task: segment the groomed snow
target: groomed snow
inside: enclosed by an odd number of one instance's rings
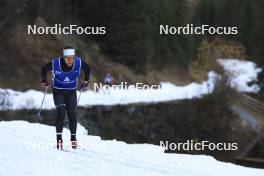
[[[15,176],[19,175],[28,176],[79,176],[83,175],[96,176],[125,176],[133,176],[137,175],[142,176],[229,176],[257,176],[264,175],[264,170],[260,169],[247,168],[229,163],[220,162],[209,156],[201,155],[171,154],[167,154],[163,153],[163,147],[147,144],[128,144],[114,140],[110,141],[103,141],[99,137],[86,135],[86,131],[83,127],[79,126],[77,135],[80,145],[88,144],[90,148],[80,149],[74,151],[68,148],[69,152],[59,151],[54,148],[55,135],[55,131],[54,127],[38,124],[34,124],[23,121],[11,121],[9,122],[0,122],[1,133],[0,134],[0,156],[1,160],[0,171],[0,176],[4,175]],[[63,135],[64,142],[67,142],[70,137],[70,132],[64,128]],[[47,144],[52,144],[51,147],[43,147]],[[37,145],[42,147],[36,147]]]
[[[111,90],[101,91],[97,92],[89,91],[82,93],[80,101],[78,106],[104,105],[125,104],[142,102],[146,103],[151,102],[157,102],[173,100],[186,99],[190,99],[196,97],[201,97],[204,95],[212,92],[215,85],[215,81],[220,77],[212,71],[208,73],[208,80],[201,83],[192,83],[188,85],[184,86],[179,86],[169,83],[161,82],[161,89],[143,90],[139,90],[135,88],[131,88],[124,90],[117,89]],[[223,66],[224,70],[228,73],[230,85],[235,88],[239,91],[244,92],[256,92],[260,89],[257,84],[249,85],[247,84],[253,81],[257,80],[257,74],[261,71],[253,62],[247,61],[243,61],[231,59],[219,59],[219,63]],[[43,96],[43,92],[33,90],[29,90],[25,92],[22,92],[9,89],[0,89],[0,95],[4,98],[0,98],[0,110],[11,109],[39,109]],[[50,109],[54,108],[52,94],[48,94],[44,103],[43,109]]]

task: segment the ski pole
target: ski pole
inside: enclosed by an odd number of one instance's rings
[[[44,101],[47,94],[48,88],[50,87],[46,87],[42,101],[41,106],[39,110],[37,115],[38,115],[39,118],[41,113],[41,112],[43,108]]]
[[[75,111],[77,109],[81,95],[82,91],[82,89],[80,89],[80,93],[78,97],[76,106]]]

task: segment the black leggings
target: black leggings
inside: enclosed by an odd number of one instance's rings
[[[53,95],[54,101],[57,111],[56,126],[57,140],[61,140],[61,135],[63,128],[63,123],[65,116],[65,110],[67,111],[69,122],[69,126],[71,134],[71,140],[76,140],[76,135],[77,123],[76,116],[75,112],[77,104],[77,100],[76,89],[72,90],[60,89],[55,89],[54,87],[53,91]]]

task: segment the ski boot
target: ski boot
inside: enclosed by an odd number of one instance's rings
[[[77,140],[71,140],[71,143],[72,149],[77,149]]]

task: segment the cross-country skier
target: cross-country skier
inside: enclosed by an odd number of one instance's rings
[[[62,149],[63,147],[62,133],[63,127],[63,123],[65,115],[65,111],[67,111],[69,122],[69,126],[71,134],[71,144],[73,149],[77,149],[77,141],[76,137],[77,123],[75,110],[77,105],[77,99],[76,90],[78,86],[77,80],[80,75],[81,70],[84,70],[84,80],[80,87],[82,91],[88,90],[87,89],[89,81],[90,71],[88,64],[86,63],[78,57],[75,56],[75,48],[68,46],[63,49],[63,56],[61,57],[53,58],[52,61],[43,66],[41,70],[41,79],[42,77],[41,83],[43,87],[47,88],[49,85],[47,78],[47,72],[52,70],[52,83],[54,104],[55,104],[57,110],[56,127],[57,149]]]
[[[113,78],[114,79],[112,75],[109,73],[107,73],[103,80],[105,86],[106,85],[110,85],[111,86],[113,82]]]

